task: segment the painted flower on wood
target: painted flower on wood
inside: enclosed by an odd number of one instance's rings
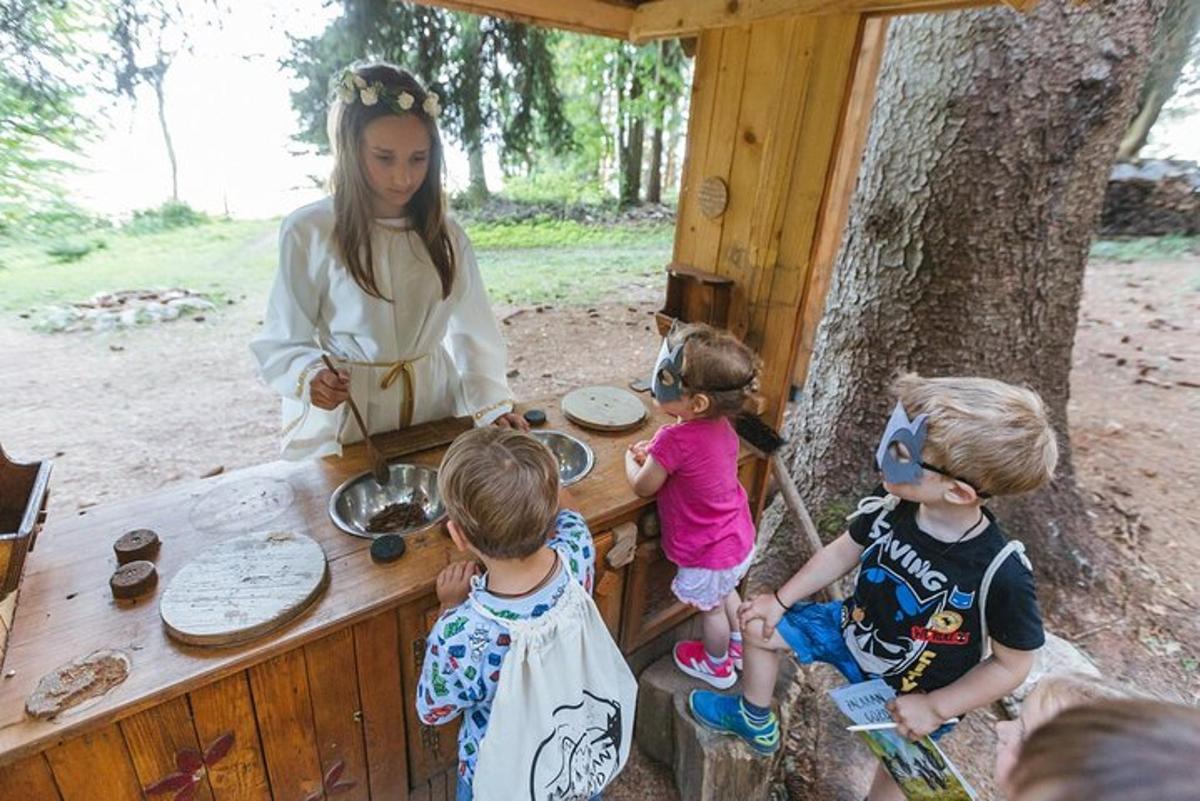
[[[212,742],[202,754],[195,749],[187,748],[176,753],[176,762],[177,772],[170,774],[154,784],[143,789],[146,795],[158,795],[174,791],[173,801],[192,801],[196,793],[196,789],[208,770],[214,766],[230,752],[234,742],[234,733],[228,732]]]
[[[356,782],[350,781],[343,781],[341,778],[345,768],[344,760],[339,760],[330,767],[323,779],[323,790],[316,790],[307,796],[303,801],[320,801],[323,794],[329,796],[346,791],[356,786]]]

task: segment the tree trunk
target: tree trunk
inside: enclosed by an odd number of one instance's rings
[[[1103,550],[1087,539],[1088,520],[1074,482],[1067,423],[1070,366],[1084,267],[1110,168],[1145,74],[1152,36],[1165,0],[1122,0],[1078,6],[1065,0],[1045,0],[1027,17],[1005,8],[898,18],[892,23],[870,134],[802,399],[787,422],[791,469],[827,536],[841,529],[854,501],[878,482],[870,459],[890,407],[889,382],[898,371],[912,370],[930,376],[976,374],[1031,386],[1042,395],[1052,413],[1062,448],[1059,473],[1052,486],[1030,496],[993,504],[1009,532],[1027,542],[1041,573],[1060,589],[1089,576],[1089,559]],[[758,575],[764,583],[793,569],[803,557],[795,527],[787,520],[774,538]],[[783,515],[774,504],[763,519],[772,527]]]
[[[663,140],[664,134],[661,124],[656,124],[652,131],[651,138],[651,151],[647,177],[646,202],[656,204],[661,203],[662,189]]]
[[[644,120],[640,102],[643,89],[635,57],[629,60],[630,72],[630,82],[626,105],[622,115],[627,119],[624,126],[625,138],[621,145],[622,157],[622,165],[619,201],[621,206],[632,206],[639,203],[644,132]]]
[[[484,161],[484,151],[481,134],[476,128],[470,140],[465,143],[467,149],[469,173],[468,195],[471,202],[477,204],[487,200],[490,195],[490,191],[486,181]]]
[[[463,145],[468,154],[469,182],[467,195],[470,202],[476,205],[486,201],[490,194],[486,180],[483,143],[484,127],[482,89],[482,75],[478,65],[472,65],[461,71],[463,106],[462,111]],[[473,15],[463,15],[462,35],[464,40],[463,53],[477,53],[482,45],[482,37],[479,18]]]
[[[1118,152],[1117,159],[1124,162],[1135,158],[1146,143],[1150,133],[1163,107],[1173,96],[1177,82],[1193,51],[1193,44],[1200,29],[1200,3],[1195,0],[1168,0],[1154,43],[1148,71],[1142,87],[1136,112],[1123,137]]]
[[[651,135],[651,152],[647,178],[646,198],[647,202],[657,204],[661,202],[663,180],[662,179],[665,110],[666,103],[663,70],[669,41],[660,42],[656,57],[654,126]]]
[[[152,84],[156,95],[158,116],[170,164],[171,172],[172,191],[171,200],[179,202],[177,170],[177,161],[165,114],[165,96],[164,89],[165,69],[153,76]]]

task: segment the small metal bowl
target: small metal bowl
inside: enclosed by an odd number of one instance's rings
[[[556,430],[534,430],[529,433],[548,447],[558,461],[561,482],[563,486],[569,486],[585,478],[593,467],[595,459],[593,451],[587,444],[572,436]]]
[[[329,502],[329,514],[335,525],[345,532],[355,536],[372,539],[385,534],[407,535],[433,527],[445,517],[445,508],[437,489],[437,470],[406,463],[389,463],[390,481],[382,487],[368,471],[345,482],[334,491]],[[371,532],[366,529],[370,520],[390,504],[419,502],[424,512],[426,521],[417,526],[390,531]]]

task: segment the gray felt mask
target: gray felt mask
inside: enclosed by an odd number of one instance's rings
[[[656,361],[656,365],[651,381],[651,395],[660,402],[671,402],[681,399],[683,392],[683,377],[682,373],[683,351],[683,343],[677,345],[673,350],[669,348],[667,339],[664,338]]]
[[[882,436],[876,452],[877,464],[887,482],[895,484],[912,484],[921,482],[923,469],[922,464],[922,449],[926,439],[928,414],[921,414],[911,421],[902,403],[897,402]],[[907,457],[902,456],[898,445],[903,445],[907,452]]]

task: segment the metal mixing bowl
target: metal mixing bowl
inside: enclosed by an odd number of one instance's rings
[[[372,539],[385,533],[406,535],[432,527],[445,518],[445,509],[438,491],[436,470],[407,463],[389,463],[390,481],[382,487],[369,471],[349,480],[337,488],[332,495],[329,504],[330,517],[338,528],[352,535]],[[427,520],[420,525],[388,532],[368,532],[367,526],[372,517],[390,505],[404,502],[420,502]]]
[[[593,468],[595,459],[593,450],[584,442],[568,434],[554,430],[534,430],[529,433],[548,447],[554,455],[558,462],[561,482],[563,486],[569,486],[583,479]]]

